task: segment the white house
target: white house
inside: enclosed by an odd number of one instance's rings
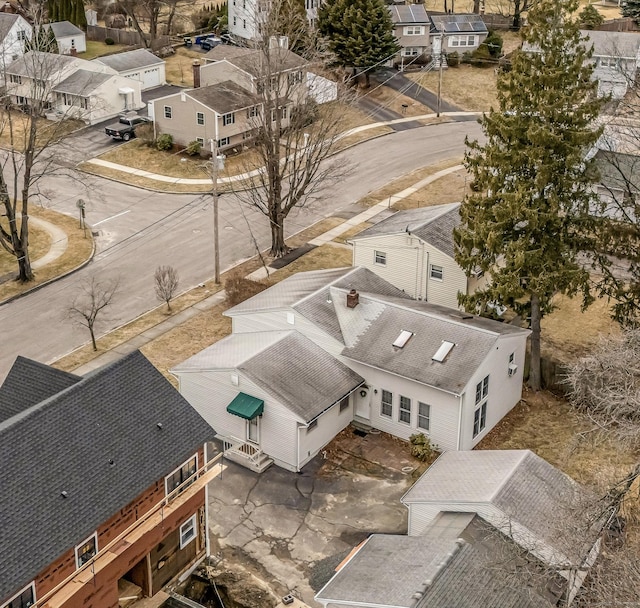
[[[230,35],[249,42],[258,40],[262,35],[261,26],[266,20],[268,12],[268,0],[229,0],[228,5],[228,30]]]
[[[16,106],[35,105],[52,117],[58,116],[71,117],[92,124],[115,116],[124,111],[140,109],[143,105],[141,98],[140,83],[120,76],[112,69],[107,66],[78,58],[70,55],[59,55],[35,51],[29,51],[6,68],[6,78],[7,92]]]
[[[460,202],[398,212],[349,239],[353,246],[353,265],[365,267],[391,283],[414,299],[418,299],[453,308],[458,308],[458,293],[468,294],[485,284],[486,279],[481,273],[468,277],[454,259],[454,246],[453,231],[460,223]]]
[[[3,69],[22,55],[25,50],[25,42],[31,38],[32,32],[32,26],[21,16],[17,14],[4,13],[0,13],[0,59]]]
[[[550,608],[570,604],[598,553],[600,526],[592,526],[582,507],[590,498],[586,491],[563,473],[528,450],[444,452],[401,499],[409,509],[409,535],[373,534],[353,551],[337,568],[337,572],[314,598],[326,608],[441,608],[446,605],[461,608]]]
[[[141,87],[143,91],[166,84],[166,75],[165,68],[166,62],[146,49],[137,49],[135,50],[100,57],[92,61],[108,66],[113,69],[121,76],[134,80],[140,81]]]
[[[527,330],[412,299],[365,268],[344,268],[299,273],[225,312],[232,320],[233,336],[211,348],[215,355],[209,368],[202,365],[208,349],[171,370],[178,378],[181,392],[198,412],[231,443],[237,440],[251,444],[250,450],[261,450],[280,465],[297,470],[320,449],[347,423],[354,420],[405,439],[418,431],[427,434],[435,445],[445,450],[471,449],[520,400]],[[298,397],[305,412],[317,416],[321,407],[328,408],[315,436],[321,439],[310,447],[300,439],[302,431],[286,430],[282,424],[273,424],[268,408],[276,408],[274,399],[265,396],[270,391],[276,395],[291,394],[288,382],[299,382],[313,388],[316,376],[330,369],[341,395],[327,391],[326,400],[318,404],[303,393]],[[244,390],[242,366],[265,350],[264,340],[276,340],[283,331],[302,335],[329,355],[300,355],[292,349],[281,357],[267,356],[251,369],[247,394],[264,402],[263,417],[257,416],[255,434],[248,426],[242,430],[227,409],[232,399]],[[339,369],[346,375],[345,366],[355,373],[345,387],[337,382]],[[227,346],[232,354],[239,344],[243,344],[242,358],[227,354],[230,362],[224,363]],[[295,422],[300,429],[314,421],[303,417]],[[308,398],[314,407],[304,404]]]
[[[86,35],[81,29],[68,21],[61,21],[48,24],[54,34],[60,54],[71,54],[74,50],[78,53],[82,53],[86,52]]]

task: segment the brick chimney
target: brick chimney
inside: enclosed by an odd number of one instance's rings
[[[355,289],[351,289],[349,293],[347,295],[347,308],[355,308],[359,303],[359,295],[358,293]]]
[[[70,49],[70,55],[76,57],[77,55],[77,50],[73,41]]]
[[[200,75],[200,70],[201,66],[199,60],[195,59],[192,64],[193,70],[193,74],[194,88],[199,88],[201,84]]]

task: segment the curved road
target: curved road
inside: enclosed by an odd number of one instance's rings
[[[157,265],[170,264],[178,270],[181,291],[213,277],[212,215],[210,197],[198,195],[159,194],[68,170],[65,174],[48,177],[41,190],[53,208],[76,216],[76,199],[83,198],[86,202],[87,222],[100,231],[95,259],[81,271],[10,303],[0,306],[0,325],[3,329],[2,344],[0,351],[0,381],[4,377],[18,354],[44,362],[50,362],[88,341],[88,333],[66,317],[66,311],[79,285],[92,275],[100,277],[118,277],[120,286],[112,305],[95,326],[101,334],[136,317],[158,304],[155,298],[153,275]],[[355,146],[342,154],[353,169],[351,174],[312,207],[293,211],[286,222],[287,235],[292,234],[337,211],[354,209],[353,202],[412,170],[463,154],[465,135],[478,139],[482,133],[476,122],[455,122],[398,132]],[[220,198],[220,236],[221,268],[227,268],[256,253],[239,203],[229,195]],[[244,212],[262,249],[269,246],[269,229],[262,215],[245,207]],[[104,140],[104,135],[89,133],[88,137]],[[75,146],[76,156],[83,143],[79,140]]]

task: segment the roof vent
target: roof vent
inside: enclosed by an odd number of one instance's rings
[[[108,463],[110,466],[114,466],[115,464],[114,460],[109,458]]]
[[[453,342],[446,341],[442,341],[441,345],[435,354],[433,355],[432,360],[438,362],[443,362],[451,351],[455,345]]]
[[[68,493],[67,491],[63,491],[62,490],[61,495],[63,498],[67,498],[68,497]]]
[[[406,330],[402,330],[400,334],[393,343],[393,346],[399,348],[403,348],[414,334],[414,333]]]
[[[157,423],[157,428],[160,430],[164,429],[163,428],[163,424],[161,423]]]
[[[464,311],[454,311],[450,313],[449,314],[450,317],[458,319],[465,320],[474,319],[473,315]]]

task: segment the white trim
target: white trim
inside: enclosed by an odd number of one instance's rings
[[[197,521],[196,514],[194,514],[181,524],[179,528],[179,548],[182,549],[189,545],[190,543],[194,541],[197,536]],[[187,542],[183,542],[183,528],[188,525],[190,525],[192,530],[192,536],[185,541]]]
[[[205,554],[207,558],[211,555],[210,546],[210,536],[208,522],[209,496],[209,484],[205,484],[205,493],[204,516],[205,538]],[[206,441],[203,446],[204,454],[204,462],[207,463],[208,461],[208,446]]]
[[[168,496],[170,493],[167,487],[167,482],[168,478],[181,469],[186,465],[195,457],[196,465],[196,472],[198,469],[198,452],[191,456],[185,461],[180,465],[170,472],[169,474],[165,475],[164,481],[165,489],[165,496]]]
[[[92,539],[94,539],[95,549],[95,556],[98,552],[98,541],[97,532],[95,532],[76,545],[74,551],[75,557],[76,569],[81,568],[84,564],[79,564],[79,556],[78,549],[88,542]]]
[[[31,588],[34,602],[37,601],[35,585],[34,581],[32,581],[13,596],[4,604],[3,603],[2,608],[6,608],[11,602],[24,593],[27,589]]]

